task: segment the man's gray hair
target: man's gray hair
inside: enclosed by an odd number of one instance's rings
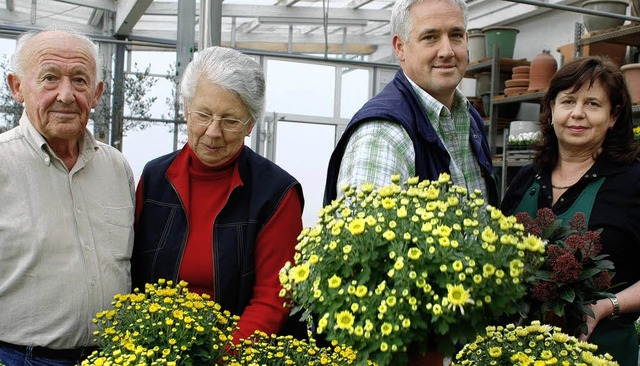
[[[67,33],[77,38],[90,53],[95,65],[95,87],[101,80],[102,66],[101,59],[99,56],[99,48],[97,44],[93,42],[90,38],[81,33],[74,30],[50,27],[42,30],[32,30],[22,34],[17,38],[15,51],[11,58],[11,68],[22,80],[25,76],[25,65],[29,62],[28,57],[25,53],[26,46],[32,38],[41,33],[49,31],[58,31]]]
[[[390,22],[392,35],[398,35],[403,41],[408,42],[410,33],[413,29],[412,19],[409,10],[415,4],[423,2],[424,0],[396,0],[395,4],[392,10]],[[465,0],[444,0],[459,7],[462,13],[465,30],[467,29],[468,15],[468,8]],[[425,0],[428,1],[434,1],[432,0]]]
[[[253,122],[257,121],[261,115],[264,107],[265,89],[265,82],[263,70],[259,63],[249,56],[230,48],[213,46],[199,51],[186,68],[181,82],[180,89],[182,100],[185,106],[189,105],[194,97],[197,85],[200,80],[205,80],[237,94],[248,108],[253,118]]]

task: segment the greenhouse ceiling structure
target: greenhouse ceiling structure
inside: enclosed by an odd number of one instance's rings
[[[188,51],[203,45],[217,44],[259,52],[302,54],[376,62],[394,62],[389,27],[389,19],[394,0],[166,0],[0,0],[0,36],[13,37],[25,30],[55,26],[70,27],[88,34],[97,40],[125,42],[130,47],[158,46],[180,50],[181,45]],[[542,6],[550,4],[572,5],[580,3],[575,0],[547,0],[538,3],[524,0],[469,0],[469,28],[480,28],[492,25],[504,25],[551,10]]]

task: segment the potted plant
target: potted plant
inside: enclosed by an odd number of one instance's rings
[[[471,192],[451,184],[448,174],[442,174],[438,180],[420,182],[416,177],[401,185],[397,176],[392,178],[394,184],[377,189],[367,184],[360,187],[344,187],[344,195],[321,210],[317,227],[303,229],[296,248],[295,263],[290,263],[281,271],[282,295],[293,300],[294,311],[303,311],[317,320],[317,332],[359,351],[357,356],[362,360],[371,360],[381,365],[407,365],[416,354],[431,354],[424,361],[442,360],[442,355],[453,355],[456,345],[472,340],[493,319],[515,312],[527,291],[525,281],[543,260],[543,246],[539,237],[525,235],[514,217],[504,216],[499,209],[487,205],[480,192]]]

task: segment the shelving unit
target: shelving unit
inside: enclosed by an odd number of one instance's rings
[[[622,26],[612,30],[594,32],[582,35],[584,27],[582,23],[575,23],[574,56],[579,58],[582,54],[582,47],[586,45],[601,42],[626,45],[634,47],[637,54],[637,47],[640,46],[640,25],[632,25]]]
[[[509,128],[499,125],[498,113],[500,107],[508,104],[525,102],[538,103],[544,95],[544,91],[538,91],[509,96],[499,95],[500,71],[509,70],[516,66],[529,65],[529,61],[522,59],[500,59],[498,46],[494,45],[493,56],[469,65],[466,76],[472,77],[478,73],[487,71],[491,72],[491,101],[489,106],[483,105],[488,116],[488,131],[487,135],[492,154],[494,158],[494,167],[501,169],[501,194],[504,194],[507,185],[508,169],[514,167],[521,167],[532,161],[524,155],[531,156],[532,151],[513,150],[509,149],[508,144]],[[640,44],[640,25],[623,26],[612,30],[595,32],[583,35],[583,23],[576,23],[575,30],[574,57],[582,56],[583,46],[600,42],[627,45],[632,47],[632,57],[637,57]],[[499,131],[503,132],[503,145],[502,154],[497,154],[497,140]],[[634,105],[632,109],[635,116],[640,116],[640,105]]]
[[[513,67],[520,66],[527,66],[531,63],[525,59],[517,59],[499,58],[500,53],[498,45],[494,45],[492,57],[484,59],[469,65],[467,72],[467,76],[472,77],[481,72],[490,71],[491,75],[490,101],[489,106],[482,105],[489,117],[487,125],[488,129],[487,136],[492,155],[494,158],[493,166],[501,169],[501,189],[500,194],[503,194],[506,188],[507,171],[509,167],[523,167],[528,161],[517,159],[509,159],[510,152],[507,141],[509,132],[508,124],[512,121],[507,121],[506,126],[500,126],[499,115],[500,105],[524,102],[534,102],[539,101],[544,92],[534,92],[511,96],[500,95],[500,75],[502,71],[511,71]],[[498,132],[503,131],[502,154],[497,155],[497,146]],[[494,159],[499,156],[499,160]]]
[[[493,51],[493,57],[483,59],[475,63],[470,64],[467,69],[467,77],[473,77],[480,72],[491,71],[491,89],[490,87],[491,103],[487,106],[483,106],[488,114],[489,118],[487,126],[488,130],[487,136],[492,155],[495,156],[497,149],[497,139],[498,131],[500,128],[498,119],[498,108],[494,100],[499,96],[500,84],[500,74],[502,70],[510,70],[516,66],[525,66],[530,64],[526,59],[514,59],[500,58],[499,55],[500,54],[498,45],[496,44]]]

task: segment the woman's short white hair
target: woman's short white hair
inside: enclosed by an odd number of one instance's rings
[[[255,122],[261,115],[264,107],[265,81],[262,67],[251,57],[231,48],[213,46],[199,51],[188,65],[181,80],[180,91],[182,101],[186,107],[190,104],[194,96],[198,81],[206,80],[238,95],[248,109]]]

